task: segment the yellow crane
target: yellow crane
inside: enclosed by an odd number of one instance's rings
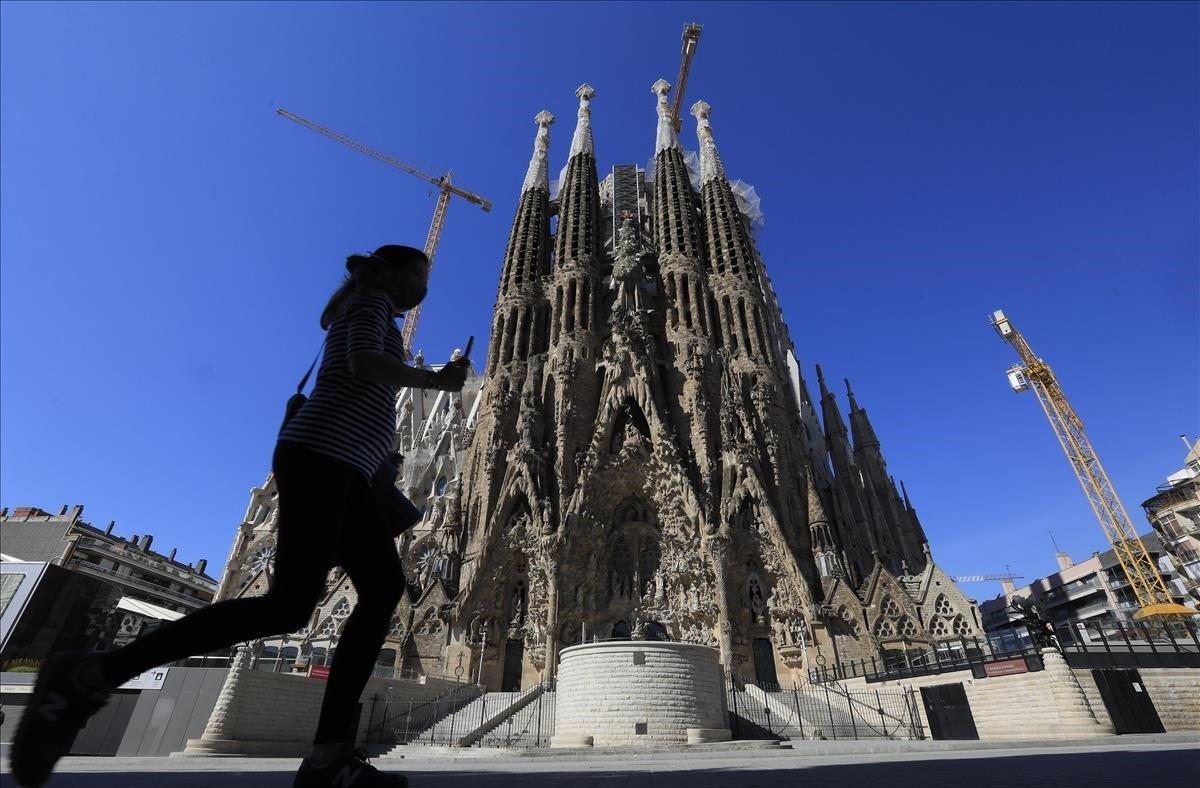
[[[991,323],[1001,338],[1013,346],[1022,362],[1006,371],[1013,391],[1022,392],[1032,388],[1036,395],[1137,598],[1140,609],[1134,619],[1196,615],[1196,611],[1174,602],[1161,575],[1142,542],[1084,430],[1083,423],[1066,398],[1049,366],[1033,352],[1029,344],[1002,311],[998,310],[991,315]]]
[[[384,163],[430,183],[438,188],[439,194],[423,251],[428,258],[432,267],[444,225],[446,212],[451,196],[456,196],[478,206],[485,212],[490,211],[492,203],[483,197],[455,186],[451,182],[451,172],[437,178],[399,160],[375,150],[355,140],[279,107],[276,114]],[[410,353],[421,308],[419,304],[408,312],[405,318],[402,334],[406,350]]]
[[[681,131],[682,127],[681,113],[684,95],[692,61],[696,51],[702,28],[700,24],[690,23],[685,26],[682,38],[682,49],[680,70],[675,85],[675,98],[672,110],[672,116],[677,134]]]

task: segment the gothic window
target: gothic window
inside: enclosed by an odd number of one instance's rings
[[[889,618],[895,618],[899,616],[901,612],[898,604],[890,597],[885,597],[882,602],[880,608],[883,615]]]
[[[394,617],[389,624],[388,637],[393,638],[398,638],[401,636],[403,629],[403,625],[399,617]]]
[[[318,636],[327,638],[335,635],[337,631],[336,622],[331,618],[325,620],[325,623],[318,632]]]
[[[952,605],[944,594],[939,594],[935,603],[935,609],[938,614],[947,616],[953,613]]]
[[[950,636],[950,629],[947,620],[941,617],[935,617],[931,624],[930,632],[936,638],[946,638]]]
[[[351,606],[347,599],[343,598],[337,604],[332,611],[331,615],[339,618],[348,616],[351,611]]]
[[[889,639],[896,637],[896,631],[892,622],[883,618],[877,620],[874,630],[875,636],[880,639]]]
[[[906,616],[900,620],[899,625],[900,632],[905,638],[912,639],[918,636],[918,629],[914,621],[910,618]]]
[[[963,616],[959,615],[954,619],[953,628],[954,634],[960,637],[964,637],[971,634],[971,628]]]
[[[437,479],[435,486],[435,494],[439,496],[445,494],[447,483],[446,477],[442,476]]]

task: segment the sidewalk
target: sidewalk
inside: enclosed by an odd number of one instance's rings
[[[710,749],[647,753],[563,751],[562,756],[448,757],[414,757],[375,760],[377,768],[408,774],[415,788],[449,788],[466,784],[478,788],[622,788],[645,785],[654,788],[795,788],[847,788],[860,785],[893,788],[967,785],[971,788],[1077,785],[1152,788],[1191,784],[1200,752],[1200,736],[1169,734],[1150,736],[1127,736],[1068,743],[892,742],[894,751],[867,750],[888,743],[832,742],[799,743],[798,749]],[[48,788],[288,788],[299,760],[231,757],[112,758],[68,757]],[[1,786],[13,785],[6,772],[0,776]],[[7,772],[7,759],[0,759],[0,770]]]

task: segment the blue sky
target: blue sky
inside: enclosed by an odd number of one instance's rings
[[[834,381],[848,375],[881,436],[892,473],[907,482],[941,563],[953,574],[1014,570],[1032,578],[1055,568],[1048,531],[1078,559],[1104,546],[1100,531],[1032,395],[1013,395],[1003,376],[1016,357],[988,326],[987,313],[1003,307],[1058,374],[1137,524],[1145,525],[1137,504],[1182,463],[1181,433],[1196,435],[1200,397],[1197,4],[478,4],[4,4],[0,14],[0,506],[79,504],[97,525],[115,518],[121,535],[154,533],[156,547],[221,566],[253,485],[264,479],[283,404],[321,340],[316,318],[349,253],[389,242],[422,244],[435,198],[420,182],[276,117],[275,106],[298,112],[434,173],[452,168],[457,183],[495,201],[493,212],[453,203],[416,344],[436,361],[473,334],[484,349],[507,234],[541,108],[553,111],[552,171],[564,164],[579,83],[594,85],[593,126],[601,169],[652,157],[655,120],[651,82],[676,75],[682,23],[705,24],[686,103],[705,98],[727,170],[758,187],[767,221],[757,238],[812,385],[814,362]],[[695,126],[688,116],[682,139],[694,149]]]

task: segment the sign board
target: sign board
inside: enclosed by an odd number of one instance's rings
[[[311,678],[315,678],[323,680],[327,680],[331,669],[327,666],[310,665],[308,675]]]
[[[121,685],[118,689],[127,690],[161,690],[164,684],[170,668],[160,667],[139,674],[133,678]]]
[[[984,674],[988,677],[993,677],[1020,674],[1028,672],[1028,668],[1025,659],[1023,657],[994,662],[984,664]]]

